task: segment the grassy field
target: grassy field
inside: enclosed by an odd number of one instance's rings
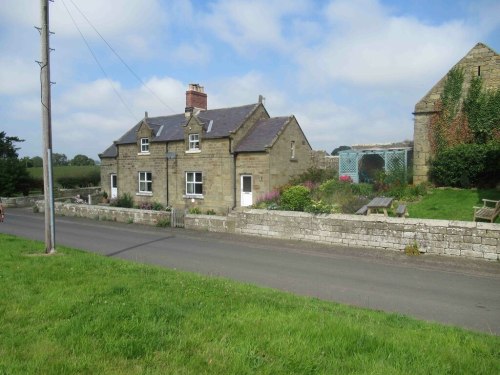
[[[408,210],[410,217],[415,218],[442,219],[450,220],[473,221],[473,206],[483,206],[482,199],[487,199],[500,200],[500,191],[493,189],[457,189],[447,188],[445,189],[431,189],[420,201],[408,204]],[[500,218],[497,218],[495,222],[500,224]]]
[[[360,309],[210,277],[206,277],[122,261],[61,247],[55,256],[42,256],[43,244],[0,234],[0,374],[309,374],[500,374],[500,337],[470,332],[460,329],[418,321],[398,315]]]
[[[79,177],[83,175],[87,175],[95,171],[100,172],[100,166],[58,166],[53,168],[53,175],[54,181],[61,177]],[[37,178],[43,178],[43,167],[34,167],[32,168],[28,168],[28,171],[32,177]]]

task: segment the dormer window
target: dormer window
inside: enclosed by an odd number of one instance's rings
[[[189,151],[196,151],[200,149],[199,140],[199,134],[189,134]]]
[[[149,138],[141,138],[140,141],[140,152],[143,153],[149,153]]]

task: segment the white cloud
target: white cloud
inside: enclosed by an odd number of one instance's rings
[[[145,116],[143,112],[148,111],[150,117],[183,112],[185,104],[185,84],[170,77],[153,77],[145,82],[149,89],[143,86],[129,89],[123,88],[119,82],[112,82],[103,79],[76,85],[67,89],[67,92],[61,92],[56,100],[57,105],[53,106],[53,125],[54,149],[77,142],[82,145],[83,149],[75,152],[94,156],[103,151],[113,142]],[[125,103],[129,110],[125,108],[117,92]]]
[[[230,45],[236,50],[247,55],[256,48],[261,49],[276,48],[280,50],[287,50],[287,41],[283,34],[284,23],[282,22],[284,17],[299,14],[305,10],[308,6],[306,1],[299,1],[287,2],[285,7],[281,1],[274,0],[270,1],[262,0],[249,1],[241,0],[220,0],[209,5],[211,12],[205,15],[204,20],[205,26],[210,29],[222,40]]]
[[[197,67],[205,66],[210,61],[211,57],[211,53],[209,48],[207,45],[200,42],[196,42],[190,44],[182,43],[178,46],[174,48],[172,52],[169,54],[171,58],[178,62],[193,65]]]
[[[66,10],[65,5],[79,26],[89,27],[81,13],[83,13],[100,32],[108,36],[122,36],[126,34],[152,30],[165,20],[166,15],[159,0],[108,0],[104,1],[98,0],[75,1],[71,0],[60,0],[53,2],[49,2],[49,10],[50,28],[63,38],[79,38],[79,34]],[[40,8],[39,3],[32,0],[16,0],[15,3],[6,1],[0,3],[0,19],[7,23],[22,27],[40,26]]]
[[[33,92],[40,88],[39,72],[40,72],[39,66],[33,61],[28,61],[15,56],[4,56],[0,58],[0,95],[11,95],[11,96],[24,94]]]
[[[435,72],[445,73],[468,49],[472,48],[478,36],[477,32],[460,21],[449,21],[436,26],[427,25],[412,17],[403,17],[391,15],[387,9],[376,0],[364,0],[355,2],[344,0],[338,0],[331,3],[326,9],[327,28],[328,32],[320,45],[314,48],[305,48],[297,54],[297,61],[303,68],[303,82],[311,81],[327,83],[338,82],[363,86],[399,86],[414,87],[419,85],[423,79],[436,80]]]
[[[240,76],[227,77],[221,80],[211,82],[211,88],[208,89],[208,95],[209,108],[218,108],[244,105],[258,102],[260,94],[265,98],[265,104],[271,116],[276,116],[288,114],[287,105],[287,98],[284,91],[283,91],[267,77],[263,74],[256,71],[251,71]],[[281,111],[285,109],[285,114]],[[212,94],[209,93],[212,89]]]
[[[149,116],[161,116],[174,114],[183,112],[185,108],[185,92],[187,88],[187,84],[170,77],[158,77],[154,76],[145,82],[147,87],[142,86],[139,91],[134,93],[134,105],[138,110],[140,112],[148,111]]]

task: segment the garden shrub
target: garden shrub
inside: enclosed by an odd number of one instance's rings
[[[335,207],[329,204],[325,203],[321,200],[317,201],[311,201],[311,203],[305,207],[304,211],[307,212],[317,214],[327,214],[331,213],[335,211]]]
[[[132,197],[130,194],[126,193],[121,195],[117,198],[112,199],[110,203],[110,205],[116,207],[131,208],[134,206],[134,202]]]
[[[62,176],[57,178],[56,181],[61,187],[70,189],[71,188],[85,187],[92,186],[98,186],[100,183],[100,174],[99,170],[93,170],[88,173],[83,175],[75,176]]]
[[[373,186],[372,184],[366,183],[360,183],[358,184],[353,184],[351,187],[353,193],[360,196],[369,197],[373,196],[374,191]]]
[[[195,207],[191,208],[190,208],[188,212],[190,213],[188,214],[200,214],[202,213],[200,209],[201,208]]]
[[[431,179],[437,186],[446,186],[467,188],[479,186],[494,186],[498,181],[498,172],[500,169],[500,142],[491,142],[487,144],[463,144],[445,150],[441,152],[431,161],[431,165],[429,173]]]
[[[328,180],[333,179],[338,177],[338,173],[335,169],[329,168],[331,169],[322,169],[314,167],[310,167],[307,171],[298,176],[297,176],[290,180],[290,185],[293,186],[302,184],[307,181],[314,183],[321,183]]]
[[[152,203],[152,210],[157,211],[161,211],[165,209],[164,205],[158,202],[154,201]]]
[[[284,210],[299,211],[303,211],[305,207],[311,203],[311,199],[309,190],[305,187],[301,185],[293,186],[284,191],[281,196],[281,206]]]
[[[260,209],[264,209],[268,208],[271,204],[277,204],[279,201],[280,196],[280,192],[276,190],[272,191],[264,194],[258,198],[256,202],[253,206],[255,208]]]

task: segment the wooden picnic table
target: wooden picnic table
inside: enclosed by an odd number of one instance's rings
[[[391,205],[394,199],[395,198],[389,197],[377,197],[370,201],[367,205],[368,210],[367,213],[368,215],[372,213],[376,213],[380,210],[383,210],[384,215],[388,217],[388,214],[387,209],[392,206]]]

